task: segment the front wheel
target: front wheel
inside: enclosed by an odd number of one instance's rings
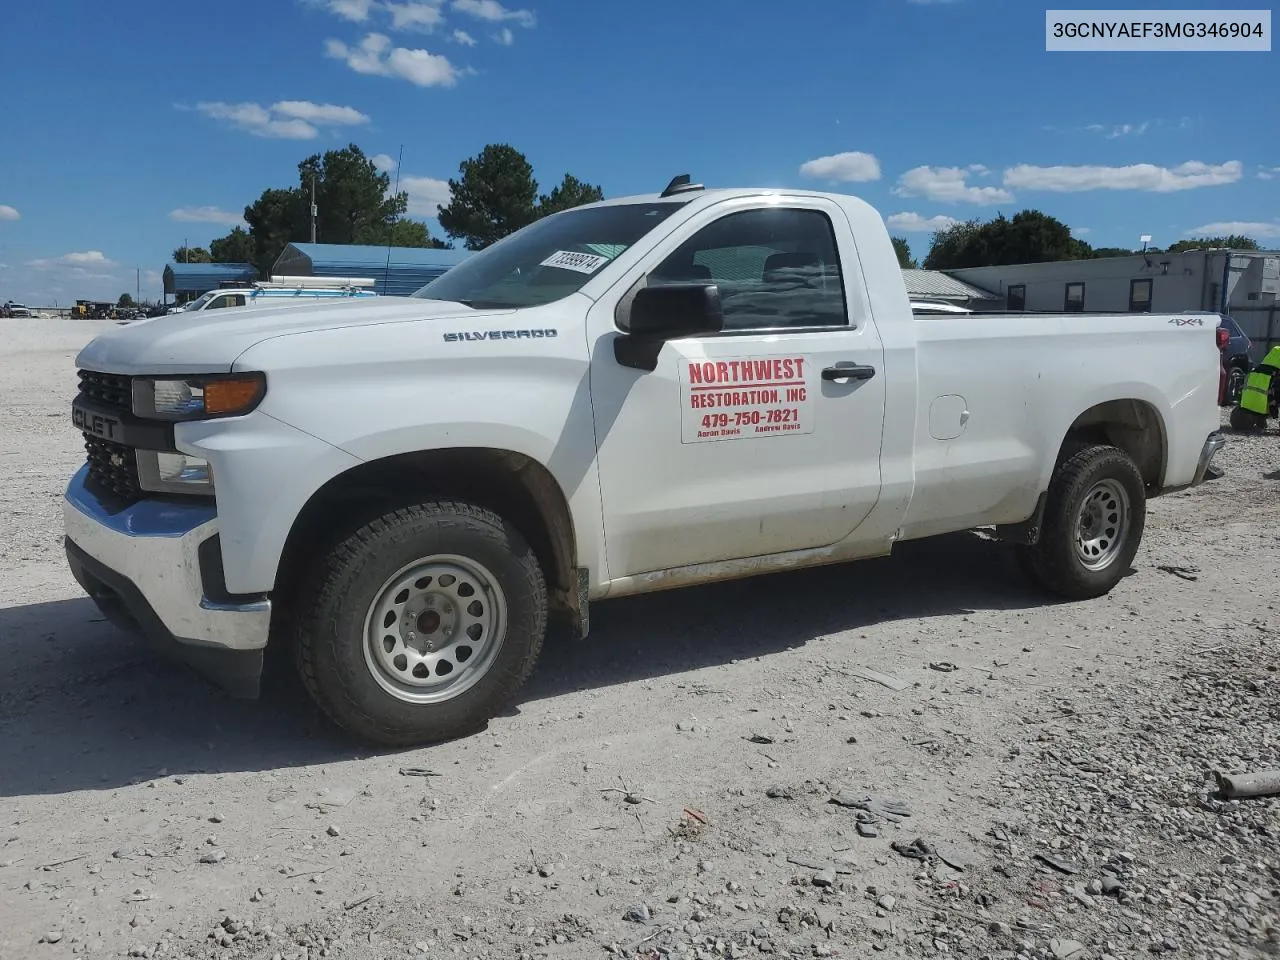
[[[1023,568],[1042,588],[1070,599],[1088,599],[1107,594],[1128,571],[1139,546],[1145,526],[1146,488],[1136,465],[1126,453],[1110,445],[1092,445],[1073,452],[1058,467],[1050,483],[1040,538],[1035,545],[1019,547]]]
[[[546,632],[546,585],[537,559],[518,531],[492,512],[470,504],[448,501],[415,505],[383,515],[357,530],[322,559],[313,579],[294,596],[296,649],[301,676],[312,697],[330,718],[362,738],[385,745],[406,746],[455,738],[478,730],[508,704],[533,669]]]

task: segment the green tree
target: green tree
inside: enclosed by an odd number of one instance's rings
[[[122,308],[132,308],[136,306],[133,296],[126,292],[121,294],[117,302],[117,307]]]
[[[304,198],[304,211],[310,195],[311,183],[314,178],[317,206],[317,241],[342,244],[364,244],[373,242],[407,211],[407,193],[390,194],[391,182],[389,175],[379,170],[357,145],[351,144],[345,148],[311,156],[299,164],[299,190]]]
[[[891,239],[898,261],[900,267],[904,269],[916,269],[918,265],[917,261],[912,257],[909,244],[905,238],[899,237],[892,237]]]
[[[560,185],[556,186],[550,193],[539,197],[536,214],[539,218],[585,204],[599,201],[605,199],[601,187],[585,183],[571,174],[566,173]]]
[[[369,230],[369,238],[363,242],[381,246],[385,244],[389,246],[446,249],[449,245],[437,238],[432,237],[426,225],[420,221],[402,218],[395,221],[379,230]]]
[[[263,191],[259,199],[245,209],[244,218],[249,227],[253,251],[251,261],[263,277],[269,276],[275,261],[288,243],[302,240],[308,236],[309,225],[306,201],[299,189],[270,188]]]
[[[255,258],[255,250],[253,240],[249,233],[242,227],[236,226],[226,236],[212,240],[209,249],[212,261],[218,263],[253,263]]]
[[[1169,246],[1167,252],[1173,254],[1189,251],[1225,248],[1239,250],[1259,250],[1259,245],[1255,240],[1249,237],[1240,235],[1229,235],[1209,238],[1202,238],[1187,240],[1180,240]]]
[[[959,223],[935,233],[931,247],[924,264],[927,269],[957,269],[967,267],[1029,263],[1089,258],[1092,248],[1086,243],[1071,237],[1069,226],[1038,210],[1023,210],[1008,219],[1002,214],[987,223],[975,220]]]
[[[449,237],[463,240],[468,250],[480,250],[535,220],[538,187],[530,164],[523,154],[506,144],[488,144],[476,157],[465,160],[459,165],[459,179],[449,179],[450,203],[439,210],[438,220]]]
[[[234,229],[219,245],[219,250],[248,258],[264,277],[269,275],[277,259],[288,243],[309,241],[311,231],[310,207],[313,182],[317,208],[316,231],[318,243],[361,244],[427,247],[444,245],[432,237],[423,223],[404,218],[409,201],[406,192],[392,193],[390,177],[378,169],[355,143],[341,149],[313,155],[298,163],[298,186],[287,188],[268,188],[243,212],[248,228],[246,245]]]
[[[1093,248],[1091,252],[1091,258],[1101,258],[1118,257],[1134,255],[1135,251],[1129,249],[1113,247],[1105,247],[1101,248]],[[1157,251],[1151,251],[1149,248],[1149,252],[1159,252]]]
[[[173,251],[173,262],[178,263],[207,263],[212,261],[209,251],[203,248],[192,248],[184,245],[177,248]]]

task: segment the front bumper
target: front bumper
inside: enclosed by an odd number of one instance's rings
[[[88,469],[83,466],[72,479],[65,494],[63,511],[68,562],[75,578],[113,623],[139,635],[167,653],[176,655],[239,696],[255,696],[271,622],[271,602],[266,596],[234,596],[226,593],[217,541],[216,509],[210,504],[145,499],[113,514],[86,485]]]

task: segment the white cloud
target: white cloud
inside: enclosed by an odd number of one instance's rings
[[[1076,237],[1089,235],[1092,232],[1090,227],[1071,227],[1070,230],[1071,235]]]
[[[225,121],[235,128],[259,137],[286,139],[313,139],[319,134],[317,128],[303,119],[273,117],[269,110],[256,103],[199,102],[196,109],[213,119]]]
[[[943,215],[926,218],[914,212],[904,212],[888,216],[886,220],[888,228],[892,231],[907,233],[930,233],[947,229],[957,224],[959,220]]]
[[[178,222],[187,222],[210,223],[232,226],[238,225],[243,226],[244,222],[240,213],[224,210],[215,206],[202,206],[200,207],[185,207],[172,210],[169,214],[169,218]]]
[[[405,176],[400,179],[399,189],[408,195],[408,214],[420,217],[433,218],[438,215],[438,206],[448,204],[451,198],[448,181],[427,177]]]
[[[369,33],[357,47],[350,47],[338,40],[326,40],[326,52],[329,57],[344,60],[350,69],[361,74],[400,78],[422,87],[451,87],[456,85],[459,72],[445,56],[433,54],[423,49],[410,49],[392,46],[391,40],[383,34]]]
[[[878,180],[881,176],[881,169],[878,159],[873,155],[866,153],[853,151],[820,157],[803,163],[800,168],[801,175],[814,178],[842,182],[866,182]]]
[[[1145,134],[1150,126],[1150,122],[1144,122],[1138,125],[1128,124],[1123,124],[1115,126],[1106,135],[1106,139],[1117,139],[1122,137],[1131,135],[1138,136]]]
[[[48,259],[39,259],[27,261],[26,266],[36,269],[75,268],[82,270],[86,268],[97,268],[102,269],[115,266],[115,262],[109,259],[101,251],[91,250],[83,252],[72,252],[56,258]]]
[[[1280,221],[1260,222],[1227,221],[1211,223],[1186,231],[1186,236],[1203,237],[1241,235],[1265,239],[1280,238]]]
[[[452,40],[462,45],[470,47],[474,47],[477,42],[470,34],[463,30],[454,30],[452,36]]]
[[[522,9],[508,9],[496,0],[453,0],[452,4],[453,10],[490,22],[512,21],[524,27],[533,27],[537,19],[533,11]]]
[[[1009,192],[1001,188],[971,186],[966,182],[972,168],[935,168],[927,166],[919,166],[903,174],[891,192],[898,196],[921,197],[940,202],[964,202],[978,204],[1010,203],[1014,199]]]
[[[371,9],[374,5],[373,0],[326,0],[325,7],[336,16],[352,22],[366,22],[369,18]]]
[[[500,45],[507,46],[512,46],[515,40],[515,36],[512,30],[508,27],[504,27],[498,34],[493,35],[494,41]]]
[[[318,126],[348,126],[368,124],[371,118],[352,107],[300,100],[279,101],[266,107],[254,102],[231,103],[221,102],[201,102],[195,105],[198,111],[213,119],[223,121],[235,128],[259,137],[303,140],[315,138],[319,133]]]
[[[8,205],[0,204],[0,221],[15,221],[20,219],[20,214],[18,210],[13,207]]]
[[[1193,160],[1172,168],[1141,164],[1117,167],[1103,166],[1061,166],[1043,167],[1023,164],[1004,170],[1004,185],[1009,188],[1065,192],[1080,192],[1103,189],[1116,190],[1135,190],[1164,193],[1235,183],[1243,176],[1243,163],[1234,160],[1217,166]]]
[[[1269,168],[1262,168],[1257,174],[1258,179],[1265,180],[1271,180],[1280,178],[1280,166]],[[4,219],[1,215],[0,219]]]
[[[1122,124],[1107,125],[1095,123],[1085,126],[1083,130],[1090,133],[1101,134],[1107,139],[1117,139],[1127,136],[1140,136],[1146,133],[1154,124],[1163,125],[1163,121],[1146,121],[1139,124],[1126,123]]]
[[[369,159],[379,171],[388,173],[395,170],[397,166],[397,161],[392,156],[385,154],[377,154]]]
[[[429,34],[437,27],[443,24],[445,19],[441,7],[443,0],[439,2],[424,2],[386,3],[385,8],[391,15],[391,28],[396,31],[415,31]]]
[[[308,101],[295,101],[278,101],[269,108],[271,112],[285,117],[303,120],[315,124],[338,126],[350,126],[367,124],[371,121],[369,116],[351,107],[331,104],[319,104]]]

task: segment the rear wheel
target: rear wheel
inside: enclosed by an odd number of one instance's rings
[[[363,738],[386,745],[410,745],[455,738],[478,730],[509,703],[534,666],[546,631],[546,586],[535,555],[517,531],[492,512],[461,502],[433,502],[390,512],[363,526],[327,554],[310,580],[314,594],[304,586],[295,594],[297,655],[301,676],[311,695],[331,719]]]
[[[1237,406],[1230,413],[1230,424],[1233,429],[1239,432],[1260,432],[1266,428],[1266,416]]]
[[[1035,545],[1019,546],[1021,565],[1036,583],[1049,591],[1070,599],[1089,599],[1109,593],[1129,569],[1140,544],[1145,524],[1145,486],[1137,466],[1125,452],[1108,445],[1091,445],[1072,451],[1059,465],[1050,484],[1040,538]]]

